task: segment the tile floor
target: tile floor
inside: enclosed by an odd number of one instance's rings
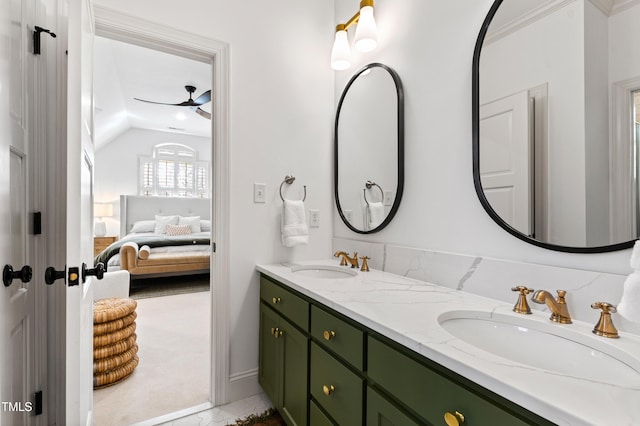
[[[270,401],[263,393],[255,396],[214,408],[165,423],[160,424],[164,426],[221,426],[234,425],[237,419],[243,418],[251,414],[260,414],[273,406]]]

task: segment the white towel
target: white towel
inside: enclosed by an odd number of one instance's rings
[[[306,222],[305,207],[303,201],[297,201],[285,200],[283,204],[283,209],[281,221],[282,243],[285,247],[291,247],[308,243],[308,227]]]
[[[625,281],[622,296],[617,308],[618,313],[630,321],[636,322],[640,322],[640,241],[636,241],[632,253],[630,264],[634,272],[629,275]]]
[[[384,212],[384,206],[382,202],[369,202],[368,206],[369,218],[369,229],[374,229],[380,225],[384,220],[385,217]]]

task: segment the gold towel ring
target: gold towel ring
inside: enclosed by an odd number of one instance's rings
[[[284,179],[280,186],[280,191],[279,189],[280,196],[283,202],[285,201],[284,196],[283,198],[282,188],[285,183],[290,185],[294,182],[296,178],[294,176],[288,175],[287,174]],[[303,186],[304,190],[304,195],[302,201],[306,201],[306,185]]]

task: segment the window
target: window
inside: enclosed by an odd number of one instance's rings
[[[154,147],[152,157],[140,157],[140,168],[139,191],[140,195],[150,196],[183,197],[200,197],[205,198],[209,197],[209,162],[197,161],[197,154],[195,150],[186,146],[177,144],[161,144]]]

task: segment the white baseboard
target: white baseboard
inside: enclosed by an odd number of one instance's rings
[[[228,397],[228,402],[233,402],[259,394],[264,392],[258,383],[258,368],[247,371],[230,375],[227,397]]]

